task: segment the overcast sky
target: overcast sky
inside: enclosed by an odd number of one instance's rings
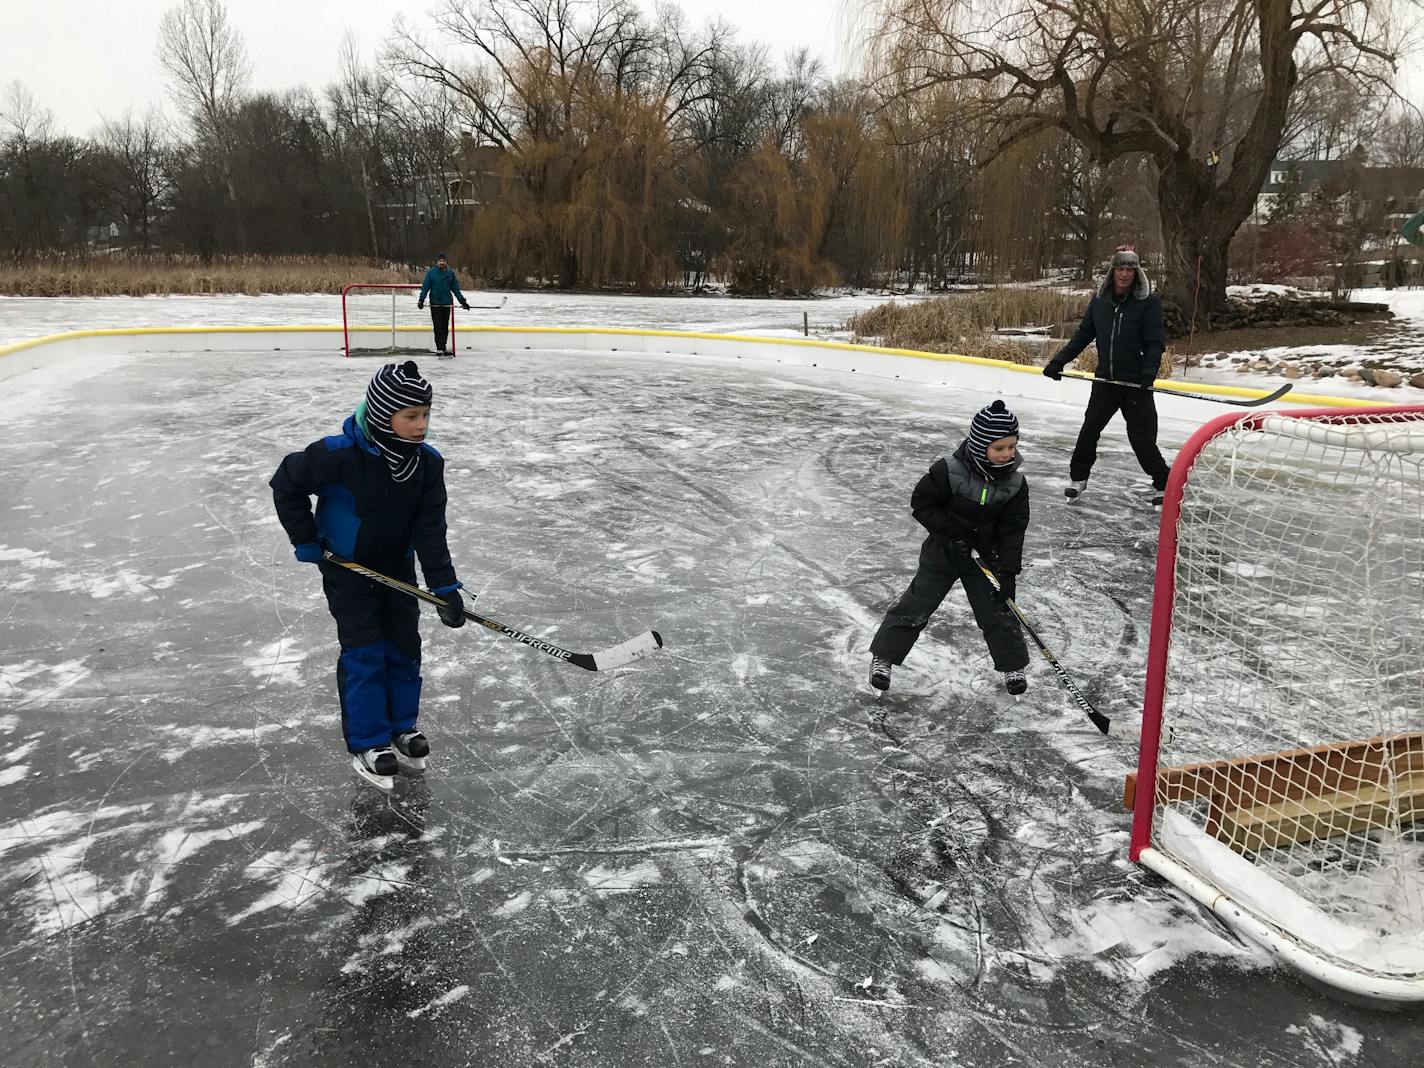
[[[157,103],[174,115],[155,56],[158,23],[164,11],[176,5],[176,0],[66,0],[61,5],[37,0],[0,0],[0,90],[18,78],[53,115],[60,130],[83,135],[97,127],[102,117],[118,117],[131,107],[138,113]],[[336,79],[340,43],[348,28],[356,32],[364,56],[373,57],[398,11],[414,24],[433,6],[426,0],[402,4],[378,0],[226,0],[230,21],[242,33],[252,65],[252,89],[280,91],[304,84],[317,90]],[[767,43],[775,60],[799,45],[809,47],[835,70],[841,62],[833,0],[673,0],[687,12],[691,26],[700,26],[717,14],[738,27],[741,40]]]
[[[120,117],[131,107],[137,114],[156,104],[174,115],[154,53],[160,15],[177,0],[0,0],[0,93],[17,79],[54,115],[59,130],[84,135],[98,127],[101,117]],[[252,89],[280,92],[303,84],[319,91],[336,78],[341,40],[348,29],[355,31],[364,56],[373,58],[398,11],[415,24],[432,6],[431,0],[412,0],[404,5],[385,0],[227,0],[230,19],[243,36],[252,65]],[[765,43],[776,60],[803,45],[822,58],[831,74],[842,71],[848,64],[842,12],[859,8],[855,0],[670,0],[682,8],[695,28],[718,14],[738,28],[741,41]],[[1415,55],[1408,64],[1405,94],[1424,102],[1424,62]],[[654,0],[639,0],[651,11]]]

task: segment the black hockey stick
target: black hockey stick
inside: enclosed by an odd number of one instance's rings
[[[1097,729],[1104,735],[1111,734],[1111,720],[1096,709],[1078,689],[1047,645],[1041,639],[1013,598],[1004,597],[1004,602],[1012,611],[1024,629],[1030,636],[1046,660],[1054,670],[1063,686]],[[996,590],[1000,589],[998,579],[993,571],[976,559],[977,564]]]
[[[470,305],[462,310],[499,310],[507,304],[508,297],[506,296],[501,299],[500,304],[492,305]]]
[[[1238,399],[1147,385],[1129,381],[1099,378],[1093,375],[1071,372],[1065,372],[1064,376],[1086,381],[1095,382],[1146,390],[1167,395],[1236,406],[1253,407],[1264,405],[1279,400],[1292,390],[1292,384],[1287,384],[1267,395],[1259,398],[1245,399]]]
[[[624,666],[654,652],[664,644],[657,631],[646,631],[618,645],[596,653],[583,653],[570,651],[466,609],[463,616],[468,620],[562,660],[591,671],[608,670]],[[446,607],[446,602],[440,596],[340,557],[328,550],[322,554],[327,561],[438,607]]]

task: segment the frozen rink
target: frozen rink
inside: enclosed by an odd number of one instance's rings
[[[431,442],[446,455],[452,554],[477,610],[576,650],[594,650],[651,627],[667,640],[660,654],[612,675],[586,673],[474,626],[451,632],[426,614],[424,716],[434,753],[425,778],[403,777],[390,801],[350,775],[334,693],[335,635],[315,567],[294,563],[265,485],[283,454],[338,429],[378,364],[319,352],[125,356],[65,362],[4,381],[5,506],[0,511],[0,892],[9,1029],[0,1063],[20,1065],[1012,1065],[1403,1065],[1418,1060],[1419,1018],[1351,1008],[1312,991],[1126,856],[1129,818],[1118,803],[1137,748],[1096,734],[1036,656],[1023,700],[1005,696],[960,592],[953,593],[878,705],[863,682],[872,629],[911,575],[922,534],[908,513],[909,490],[991,395],[712,358],[507,352],[419,363],[436,388]],[[1131,721],[1139,716],[1157,521],[1119,421],[1109,428],[1087,502],[1070,510],[1060,491],[1087,388],[1064,382],[1064,403],[1016,401],[1034,506],[1019,597],[1042,635],[1104,713]],[[1170,454],[1193,427],[1167,421],[1160,439]]]

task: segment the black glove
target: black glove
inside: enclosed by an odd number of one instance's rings
[[[462,309],[467,311],[470,310],[470,305],[466,302],[462,301],[461,304]]]
[[[417,306],[419,310],[423,310],[425,304],[424,300],[418,300]]]
[[[446,601],[443,607],[438,608],[438,614],[442,623],[448,627],[455,628],[462,627],[465,623],[464,609],[463,602],[459,589],[455,588],[439,595]]]
[[[972,557],[973,548],[969,542],[963,538],[951,536],[946,538],[949,555],[953,558],[962,558],[967,561]]]
[[[998,598],[1002,603],[1011,600],[1016,600],[1016,574],[1001,574],[997,577],[999,582]]]
[[[1050,362],[1043,367],[1042,372],[1044,376],[1056,381],[1061,379],[1063,375],[1063,365],[1054,362]]]

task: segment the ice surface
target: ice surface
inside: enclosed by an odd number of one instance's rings
[[[706,358],[506,353],[421,365],[436,386],[432,441],[447,456],[452,555],[479,611],[570,648],[595,648],[654,627],[668,647],[621,672],[585,673],[473,626],[452,632],[424,618],[424,726],[434,751],[425,777],[403,777],[390,801],[353,781],[342,750],[333,681],[336,643],[315,568],[293,562],[265,483],[282,455],[340,426],[374,366],[317,352],[126,356],[117,343],[111,359],[14,375],[0,398],[6,495],[0,513],[0,920],[8,947],[0,994],[11,1008],[5,1060],[18,1064],[1069,1064],[1325,1064],[1362,1036],[1349,1065],[1407,1063],[1415,1026],[1336,1005],[1309,991],[1125,856],[1127,820],[1117,800],[1136,751],[1094,732],[1038,662],[1025,700],[1005,698],[961,594],[954,592],[879,703],[863,684],[871,630],[910,576],[921,537],[908,512],[908,491],[931,462],[955,445],[986,394]],[[1069,510],[1059,492],[1084,397],[1069,405],[1016,401],[1034,499],[1021,601],[1047,642],[1103,711],[1130,721],[1141,699],[1156,519],[1119,423],[1108,428],[1091,500]],[[1192,428],[1169,420],[1161,437],[1170,452]],[[148,301],[155,322],[181,301]]]

